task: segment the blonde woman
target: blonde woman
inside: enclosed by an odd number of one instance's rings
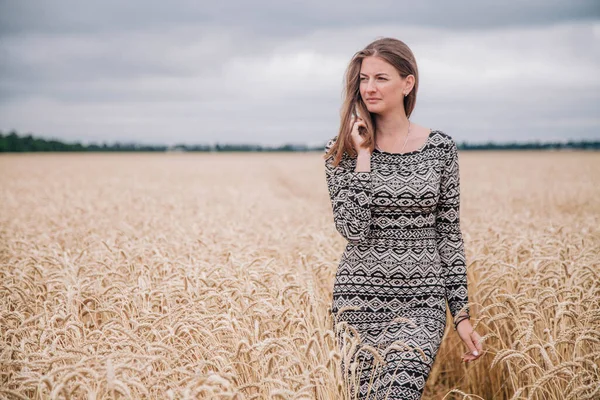
[[[453,320],[454,329],[469,350],[462,356],[465,362],[476,360],[482,353],[481,339],[470,323],[465,253],[459,219],[460,194],[457,144],[450,135],[440,130],[426,128],[409,120],[415,106],[419,80],[417,65],[412,52],[403,41],[382,37],[354,55],[346,71],[344,97],[339,134],[329,140],[325,149],[325,170],[336,230],[348,241],[336,272],[331,310],[336,324],[343,321],[355,328],[364,344],[375,346],[385,358],[385,365],[375,367],[367,352],[362,352],[358,398],[365,398],[370,389],[369,398],[420,399],[445,330],[447,301]],[[393,343],[403,343],[411,348],[396,346],[386,349]]]

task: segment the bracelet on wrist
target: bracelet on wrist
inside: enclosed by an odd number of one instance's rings
[[[458,317],[457,318],[454,323],[454,330],[456,331],[459,323],[466,319],[470,319],[470,315],[462,315]]]
[[[464,314],[457,317],[454,322],[455,325],[459,322],[465,319],[470,319],[470,315],[466,314]]]

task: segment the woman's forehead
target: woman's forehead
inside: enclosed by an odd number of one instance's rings
[[[361,74],[370,75],[376,75],[380,74],[393,75],[395,70],[393,66],[386,61],[378,57],[367,57],[362,60],[360,71]]]

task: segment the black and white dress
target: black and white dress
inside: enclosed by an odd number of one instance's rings
[[[454,318],[461,309],[469,313],[464,247],[459,218],[460,191],[458,153],[456,144],[452,137],[439,130],[431,130],[426,142],[417,150],[400,154],[375,150],[371,155],[371,172],[354,172],[357,160],[345,153],[338,167],[332,166],[333,156],[325,161],[326,177],[336,229],[348,242],[341,257],[335,278],[331,311],[334,315],[334,324],[344,320],[359,333],[362,343],[376,347],[385,358],[385,365],[372,366],[373,357],[367,352],[360,352],[356,359],[362,363],[357,372],[362,368],[358,398],[367,398],[367,388],[371,385],[370,399],[420,399],[443,336],[446,324],[446,300]],[[396,341],[403,342],[411,348],[384,350]],[[360,309],[336,313],[345,306],[354,306]],[[335,143],[337,136],[327,142],[325,152]]]

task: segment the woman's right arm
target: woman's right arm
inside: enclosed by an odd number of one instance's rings
[[[354,170],[346,168],[344,157],[338,166],[332,166],[333,155],[326,159],[325,164],[326,179],[332,208],[335,226],[338,232],[351,243],[357,243],[364,239],[370,230],[372,194],[372,185],[370,167],[370,152],[366,151],[359,152]],[[335,142],[337,136],[328,142],[324,152],[328,152]]]

